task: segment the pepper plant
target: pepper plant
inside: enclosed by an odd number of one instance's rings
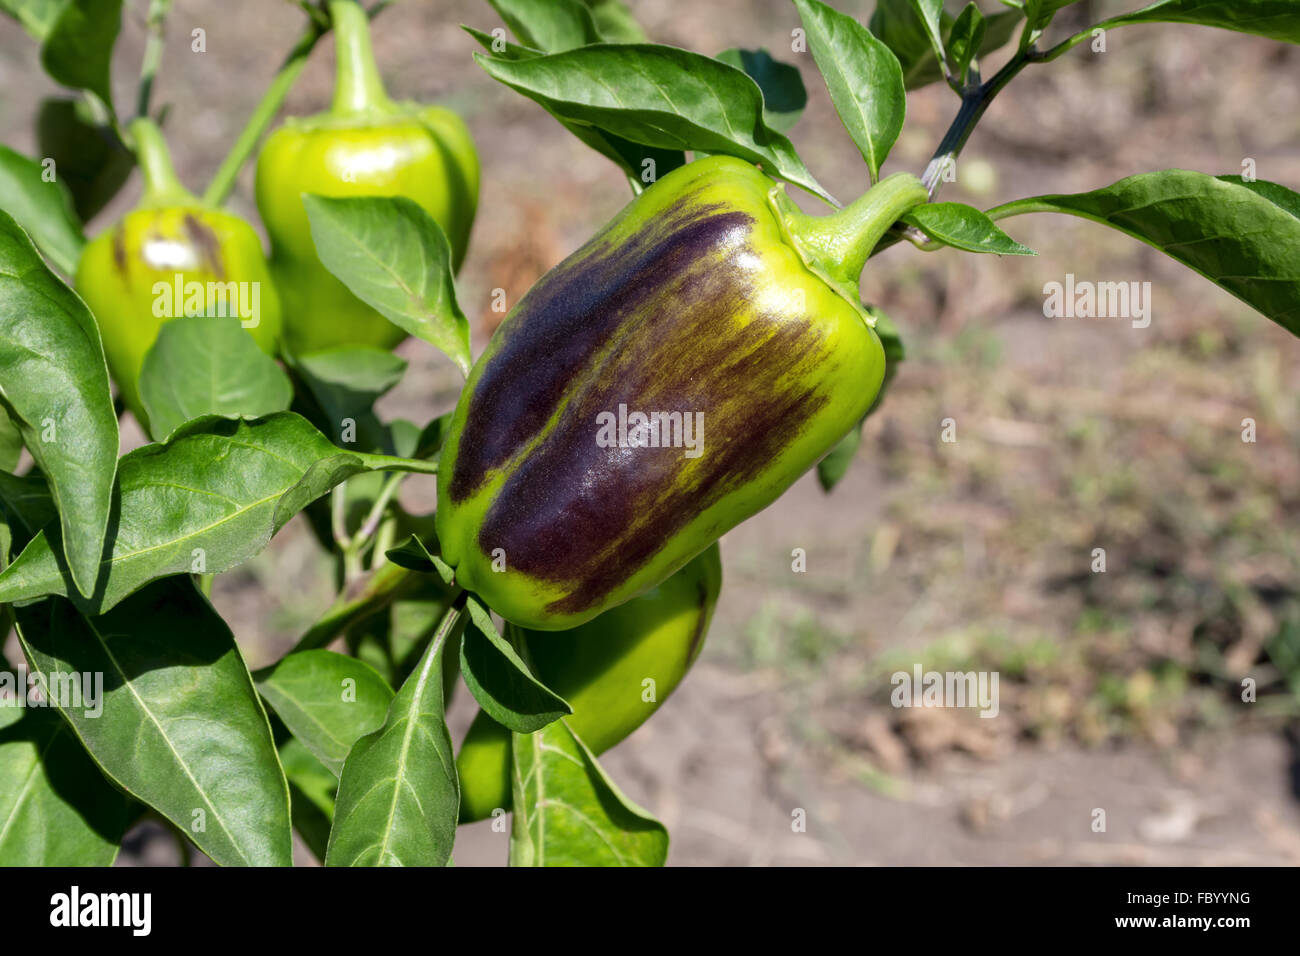
[[[304,29],[202,196],[183,187],[170,165],[153,97],[171,3],[153,0],[133,116],[114,103],[108,77],[123,6],[118,0],[0,1],[40,45],[44,68],[72,94],[40,109],[42,157],[0,150],[0,603],[24,657],[0,668],[0,864],[110,864],[133,823],[153,816],[219,864],[289,865],[294,833],[326,865],[448,865],[459,823],[492,817],[516,865],[662,865],[668,854],[665,827],[621,792],[596,759],[652,715],[699,656],[723,580],[717,540],[815,467],[828,492],[844,474],[904,352],[892,322],[860,299],[859,278],[876,253],[902,242],[927,252],[1032,255],[997,224],[1020,214],[1052,212],[1091,219],[1160,249],[1293,333],[1300,334],[1300,194],[1262,179],[1174,170],[1136,173],[1088,193],[1030,196],[986,210],[937,198],[986,107],[1007,84],[1109,31],[1137,23],[1186,22],[1300,43],[1300,5],[1290,0],[1163,0],[1070,34],[1054,25],[1062,0],[1005,0],[997,10],[932,0],[881,0],[866,24],[817,0],[790,4],[791,58],[810,53],[863,164],[863,195],[840,205],[818,181],[788,137],[808,97],[798,70],[763,50],[694,51],[653,43],[620,0],[493,0],[468,32],[479,68],[535,102],[624,173],[634,196],[627,207],[522,297],[476,362],[454,282],[477,203],[478,164],[465,124],[444,109],[392,103],[370,47],[368,21],[387,4],[302,2]],[[209,601],[213,578],[254,557],[299,512],[335,563],[337,598],[279,661],[250,673],[232,631]],[[272,245],[269,267],[251,227],[221,208],[315,45],[333,33],[339,55],[334,108],[271,133],[257,163],[257,202]],[[455,411],[428,422],[383,421],[373,408],[407,367],[390,349],[409,334],[445,353],[468,377]],[[881,173],[905,120],[907,91],[942,81],[954,91],[953,120],[926,169]],[[136,164],[146,187],[140,207],[88,242],[84,226]],[[481,708],[458,754],[443,713],[460,678]],[[437,482],[437,512],[412,515],[397,500],[402,481]],[[118,416],[139,418],[152,442],[119,457]]]

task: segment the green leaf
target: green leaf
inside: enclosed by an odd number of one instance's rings
[[[648,44],[597,44],[560,53],[516,60],[474,54],[477,61],[491,76],[534,100],[565,122],[593,125],[632,141],[668,149],[695,150],[732,155],[763,165],[768,171],[829,201],[830,197],[804,166],[789,140],[762,121],[763,93],[745,73],[709,57],[668,46]]]
[[[347,757],[340,782],[325,864],[332,866],[443,866],[450,860],[459,810],[459,787],[450,735],[444,719],[443,650],[457,635],[464,617],[459,603],[446,613],[418,666],[405,681],[390,706],[383,727],[358,741]]]
[[[287,655],[275,665],[256,672],[253,677],[259,691],[292,734],[336,776],[341,774],[348,752],[358,739],[382,726],[394,693],[382,677],[370,666],[351,657],[326,650],[306,650]]]
[[[22,532],[17,538],[25,545],[42,528],[59,518],[47,481],[38,471],[21,476],[0,471],[0,503]]]
[[[72,198],[64,184],[57,179],[57,165],[54,171],[55,181],[47,181],[45,166],[0,144],[0,210],[8,213],[30,236],[42,253],[65,275],[74,275],[85,241],[80,224],[74,212]],[[0,219],[0,234],[8,231]]]
[[[471,596],[467,603],[471,620],[465,631],[461,647],[461,671],[470,690],[482,708],[499,723],[514,731],[528,734],[573,712],[567,702],[551,691],[533,675],[512,644],[500,635],[492,621],[489,612]]]
[[[324,861],[333,815],[337,778],[300,742],[291,736],[280,746],[280,757],[289,786],[293,827],[319,861]]]
[[[88,594],[93,589],[104,548],[116,470],[119,438],[99,332],[86,305],[45,266],[29,239],[9,216],[0,211],[0,400],[20,429],[25,445],[48,480],[61,518],[62,534],[61,560],[65,552],[75,583],[71,590]]]
[[[807,95],[798,67],[774,59],[766,49],[755,50],[731,48],[717,54],[716,59],[741,70],[751,77],[761,90],[764,101],[763,118],[769,127],[784,134],[796,124],[806,105]]]
[[[945,60],[943,37],[944,0],[911,0],[911,5],[921,20],[928,40],[932,50],[938,62],[942,64]]]
[[[128,799],[105,779],[67,725],[56,713],[46,709],[20,708],[7,701],[0,704],[0,866],[111,866],[126,825]]]
[[[489,0],[490,4],[521,43],[536,50],[547,52],[558,52],[602,40],[590,10],[578,0],[548,0],[544,4],[532,0]]]
[[[586,123],[567,121],[548,108],[549,113],[565,128],[586,145],[615,163],[624,173],[636,194],[665,174],[685,164],[686,158],[681,150],[664,149],[633,142]],[[480,31],[467,27],[462,27],[486,49],[499,58],[511,60],[532,58],[542,55],[540,51],[506,43]]]
[[[42,47],[42,64],[53,79],[71,88],[90,90],[112,109],[111,78],[111,62],[115,43],[120,30],[122,0],[71,0],[60,13]]]
[[[18,466],[23,448],[22,435],[18,425],[9,415],[3,404],[0,402],[0,470],[13,472]]]
[[[29,659],[49,685],[53,674],[103,675],[102,699],[93,707],[65,700],[59,709],[104,774],[135,797],[163,814],[215,862],[224,865],[291,865],[291,841],[288,790],[263,709],[230,630],[188,579],[153,584],[101,618],[84,617],[68,602],[56,599],[16,611],[20,639]]]
[[[921,204],[903,217],[901,221],[921,229],[934,240],[943,244],[969,252],[1005,255],[1036,255],[1032,250],[1009,237],[983,212],[966,204],[951,202]]]
[[[888,48],[853,18],[838,12],[818,0],[795,0],[801,19],[806,29],[811,50],[825,81],[838,115],[867,163],[872,183],[879,179],[879,171],[902,128],[906,106],[902,73],[898,60]]]
[[[1258,35],[1290,43],[1300,43],[1300,12],[1294,0],[1161,0],[1137,11],[1104,20],[1096,26],[1106,29],[1117,26],[1140,23],[1173,22],[1210,26]],[[1091,35],[1091,28],[1079,38],[1084,39]]]
[[[906,89],[912,90],[943,79],[943,73],[935,55],[925,24],[912,5],[911,0],[879,0],[869,23],[871,32],[885,43],[898,58],[902,67]],[[1019,8],[985,16],[986,30],[977,55],[984,56],[1006,44],[1024,19]],[[940,31],[945,37],[950,33],[954,20],[945,10],[940,19]]]
[[[88,221],[102,209],[124,184],[135,165],[134,157],[121,142],[111,127],[95,122],[83,100],[48,98],[41,103],[37,121],[38,155],[54,160],[57,177],[71,192],[76,214],[82,222]]]
[[[122,457],[119,469],[120,508],[109,550],[91,597],[74,596],[60,552],[48,538],[49,528],[36,536],[9,568],[0,573],[0,603],[27,602],[48,595],[68,596],[87,613],[103,613],[151,580],[179,573],[219,573],[259,553],[279,529],[307,504],[351,476],[373,470],[430,471],[431,463],[340,451],[302,417],[284,411],[252,422],[205,418],[183,425],[167,442],[145,446]]]
[[[70,0],[0,0],[0,10],[15,18],[33,38],[43,41],[53,27],[60,13]]]
[[[186,422],[209,414],[230,418],[253,418],[288,409],[292,396],[292,384],[276,362],[264,353],[235,317],[185,316],[166,322],[145,357],[138,387],[149,419],[150,432],[157,441],[165,438]]]
[[[638,43],[647,41],[647,36],[626,5],[620,0],[584,0],[585,4],[590,10],[598,32],[602,39],[608,42]]]
[[[355,425],[355,442],[361,450],[396,453],[391,432],[378,418],[373,410],[374,403],[400,381],[407,368],[407,362],[389,351],[367,346],[345,346],[303,356],[286,356],[286,360],[307,387],[319,410],[313,422],[342,446],[348,421]]]
[[[1025,3],[1025,9],[1032,31],[1041,31],[1049,25],[1060,10],[1080,0],[1033,0],[1033,3]]]
[[[512,734],[512,783],[514,811],[509,861],[512,866],[661,866],[666,862],[669,838],[665,826],[623,795],[563,719],[557,721],[530,735]]]
[[[305,195],[304,200],[316,249],[323,265],[361,299],[404,330],[442,350],[467,374],[471,363],[468,320],[456,301],[449,243],[440,226],[418,204],[403,197],[359,197],[339,198]]]
[[[862,425],[860,424],[850,430],[817,465],[817,474],[819,483],[823,491],[829,493],[842,479],[847,473],[860,447],[862,438]]]
[[[1197,272],[1296,335],[1300,332],[1300,196],[1278,184],[1259,182],[1244,185],[1236,176],[1219,178],[1193,171],[1172,169],[1133,176],[1092,192],[1069,195],[1047,195],[1017,200],[988,211],[996,219],[1033,212],[1057,212],[1089,219],[1115,228],[1158,249]]]
[[[411,535],[404,544],[385,553],[388,560],[399,566],[419,573],[436,575],[448,586],[454,585],[455,571],[439,555],[430,551],[417,536]]]
[[[978,54],[986,28],[984,18],[974,2],[969,2],[953,24],[948,36],[947,47],[950,65],[954,75],[962,86],[966,84],[971,62]]]

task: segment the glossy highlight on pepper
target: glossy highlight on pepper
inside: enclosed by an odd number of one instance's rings
[[[264,352],[275,354],[281,328],[280,304],[258,236],[247,222],[222,210],[209,207],[179,184],[158,127],[147,119],[137,119],[130,126],[146,185],[140,205],[84,247],[74,284],[99,324],[108,365],[126,406],[147,427],[147,417],[137,388],[145,357],[166,321],[187,314],[236,316]]]
[[[798,213],[771,180],[745,161],[719,156],[691,162],[649,188],[588,243],[537,282],[508,317],[473,370],[453,418],[439,473],[438,531],[444,554],[463,585],[477,591],[507,620],[544,631],[574,627],[658,584],[729,529],[771,503],[858,422],[880,388],[885,366],[883,348],[857,298],[856,279],[871,248],[894,220],[926,195],[916,179],[886,180],[835,216],[819,219]],[[610,447],[598,440],[599,420],[623,406],[634,410],[699,415],[704,425],[703,447],[695,458],[671,442],[654,447]]]

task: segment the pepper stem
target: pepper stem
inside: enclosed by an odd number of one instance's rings
[[[832,278],[853,288],[856,292],[858,281],[868,259],[878,242],[899,218],[929,198],[926,188],[915,175],[900,172],[883,179],[852,203],[827,216],[809,216],[791,205],[783,211],[786,227],[807,261]]]
[[[385,109],[393,105],[387,95],[374,57],[366,11],[356,0],[330,0],[329,7],[335,38],[336,62],[336,80],[332,111],[340,115],[356,114]]]
[[[166,143],[157,124],[144,116],[130,122],[129,130],[135,145],[135,155],[144,179],[144,191],[140,206],[159,206],[199,204],[197,197],[187,190],[176,175]]]

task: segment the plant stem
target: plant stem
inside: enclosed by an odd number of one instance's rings
[[[387,475],[379,493],[361,527],[352,540],[352,547],[360,551],[374,534],[378,528],[388,505],[391,501],[405,476],[405,473],[393,472]]]
[[[148,35],[142,61],[140,79],[137,94],[137,115],[143,117],[148,115],[154,80],[161,63],[163,47],[165,21],[172,4],[172,0],[151,0],[147,15],[146,24]]]
[[[330,0],[329,9],[334,28],[336,55],[336,78],[332,109],[335,114],[356,114],[387,107],[392,104],[385,91],[380,73],[374,57],[366,11],[356,0]]]
[[[327,29],[312,19],[285,60],[216,173],[203,196],[204,202],[215,207],[221,205],[232,190],[240,170],[253,153],[262,136],[271,124],[304,66],[311,51]]]
[[[1034,47],[1030,46],[1019,51],[988,81],[968,91],[963,95],[961,107],[936,150],[922,178],[929,195],[932,200],[941,187],[945,171],[958,156],[978,122],[996,95],[1028,64],[1042,59],[1042,55]]]
[[[370,564],[371,570],[377,569],[386,560],[386,552],[392,547],[397,529],[397,518],[393,515],[387,515],[377,529],[374,541],[374,546],[370,558]]]
[[[351,545],[351,539],[346,529],[346,501],[345,482],[335,486],[331,493],[331,530],[336,543],[343,551],[347,551]]]
[[[175,172],[165,140],[158,126],[146,117],[138,117],[129,124],[129,132],[133,142],[136,159],[144,179],[144,191],[141,202],[141,206],[157,206],[180,205],[199,202],[183,185]]]

